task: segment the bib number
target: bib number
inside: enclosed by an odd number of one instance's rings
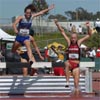
[[[29,29],[20,29],[19,34],[23,36],[28,36],[29,34]]]
[[[69,58],[74,59],[78,59],[79,58],[79,54],[69,54]]]

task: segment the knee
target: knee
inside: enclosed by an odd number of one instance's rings
[[[65,62],[65,67],[70,65],[68,61]]]
[[[74,69],[76,74],[79,74],[80,72],[79,66],[78,68],[76,68]]]
[[[27,60],[22,58],[21,58],[21,62],[25,62],[26,64]]]
[[[33,38],[30,38],[30,41],[33,42],[34,42]]]
[[[81,69],[77,68],[73,70],[73,75],[75,79],[76,77],[76,79],[80,77],[80,70]]]
[[[28,68],[23,68],[23,71],[26,72],[27,72]]]

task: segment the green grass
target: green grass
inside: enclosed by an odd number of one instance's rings
[[[39,36],[34,36],[35,40],[37,41],[37,45],[42,48],[46,46],[51,43],[56,42],[66,45],[67,45],[66,41],[65,40],[61,34],[62,33],[58,33],[54,32],[56,33],[49,33]]]

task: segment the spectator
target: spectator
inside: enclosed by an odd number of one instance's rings
[[[86,48],[80,48],[80,51],[82,52],[80,52],[82,57],[86,57]]]
[[[48,60],[48,56],[49,58],[48,53],[48,47],[43,48],[46,50],[44,50],[45,54],[44,57],[45,55],[45,62],[49,61]]]
[[[88,52],[89,54],[89,58],[91,58],[93,62],[94,60],[94,59],[96,56],[96,48],[94,47],[95,48],[90,48],[90,51]]]
[[[100,57],[100,47],[99,45],[96,53],[96,57]]]
[[[95,23],[94,24],[95,28],[99,33],[100,31],[100,19],[98,17]]]
[[[70,23],[69,30],[70,33],[72,30],[72,23]]]
[[[55,46],[53,44],[48,51],[48,54],[51,62],[52,60],[53,62],[57,60],[58,58],[57,51],[56,53]]]
[[[3,56],[1,50],[0,53],[0,61],[3,62],[5,61],[5,57]]]
[[[63,63],[64,59],[64,51],[62,50],[62,46],[60,45],[59,44],[57,52],[58,56],[58,60],[56,62],[62,61]]]
[[[72,27],[71,33],[76,33],[76,26],[74,24]]]
[[[82,31],[82,28],[80,24],[78,28],[78,33],[80,34],[84,33]]]

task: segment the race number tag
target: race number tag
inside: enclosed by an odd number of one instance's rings
[[[69,54],[69,58],[74,59],[78,59],[79,58],[79,54],[75,54],[71,53],[73,54]]]
[[[20,35],[24,36],[25,34],[25,36],[28,35],[29,35],[29,29],[20,29],[20,33],[19,31]]]

